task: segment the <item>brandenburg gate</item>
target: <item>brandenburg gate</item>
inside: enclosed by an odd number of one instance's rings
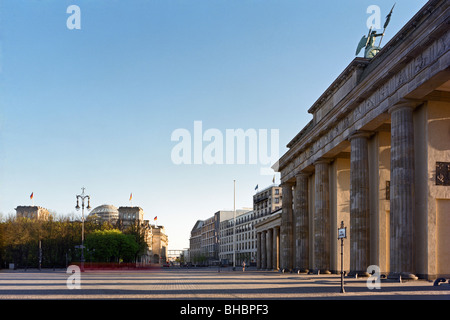
[[[351,276],[367,276],[368,265],[377,265],[385,275],[404,279],[433,278],[450,274],[450,71],[449,2],[444,0],[431,0],[372,58],[355,58],[309,109],[312,119],[287,145],[288,150],[278,161],[278,170],[281,175],[283,201],[280,228],[280,269],[317,273],[337,273],[341,267],[337,231],[341,220],[348,228],[344,267]]]

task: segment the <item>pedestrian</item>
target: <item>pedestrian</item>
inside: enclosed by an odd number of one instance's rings
[[[244,260],[242,264],[243,268],[243,273],[245,270],[246,264]]]

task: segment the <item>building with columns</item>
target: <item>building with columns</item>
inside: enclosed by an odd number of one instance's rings
[[[280,227],[280,268],[323,273],[340,271],[340,249],[338,243],[337,230],[342,220],[349,231],[344,244],[344,268],[351,275],[366,275],[368,265],[376,265],[389,276],[415,279],[419,277],[429,279],[450,275],[450,176],[450,69],[449,2],[445,0],[431,0],[372,58],[355,58],[309,109],[312,119],[287,145],[288,151],[279,159],[283,197]]]
[[[257,231],[256,226],[261,222],[271,218],[275,212],[281,211],[282,202],[281,195],[281,189],[278,184],[273,184],[259,191],[253,195],[253,210],[249,211],[237,216],[235,226],[233,218],[221,222],[220,227],[220,252],[219,256],[223,264],[232,264],[235,257],[235,264],[239,266],[244,262],[249,266],[259,265],[261,253],[262,248],[258,245],[257,239],[261,237],[261,234],[257,235],[258,232],[262,232],[262,230]],[[265,265],[263,269],[275,269],[275,267]],[[264,247],[264,255],[266,250],[270,247]]]
[[[257,245],[256,244],[257,252],[256,265],[257,269],[274,270],[279,270],[280,266],[279,262],[280,260],[280,230],[282,209],[278,209],[265,219],[262,220],[255,224],[256,239]]]

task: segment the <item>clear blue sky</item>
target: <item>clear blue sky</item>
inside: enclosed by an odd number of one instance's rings
[[[129,195],[133,192],[133,204],[143,208],[146,220],[158,215],[158,223],[164,225],[169,236],[169,249],[188,248],[190,231],[197,220],[209,218],[215,211],[233,208],[233,178],[237,181],[236,208],[251,207],[255,186],[262,188],[271,184],[272,176],[260,175],[260,165],[175,165],[171,159],[171,152],[176,143],[171,140],[172,131],[182,127],[193,133],[193,121],[202,121],[203,129],[216,128],[225,134],[225,129],[279,129],[280,156],[286,151],[285,145],[312,119],[307,110],[353,59],[356,47],[362,35],[367,34],[366,20],[370,15],[365,10],[372,4],[381,8],[382,24],[393,3],[397,3],[383,42],[387,42],[426,2],[408,0],[344,1],[262,0],[5,0],[0,3],[0,104],[0,182],[0,212],[8,216],[19,205],[31,205],[30,194],[34,191],[34,203],[62,215],[74,212],[75,197],[84,185],[94,207],[102,204],[129,205]],[[81,8],[81,30],[69,30],[65,23],[70,16],[65,9],[73,3]]]

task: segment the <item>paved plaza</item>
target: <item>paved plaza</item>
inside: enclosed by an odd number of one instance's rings
[[[313,275],[258,271],[248,271],[224,269],[200,268],[198,269],[166,269],[144,270],[98,271],[88,271],[80,274],[80,289],[70,289],[67,284],[67,279],[72,276],[64,270],[13,270],[0,270],[0,299],[143,299],[185,299],[190,300],[223,299],[227,300],[242,299],[266,300],[271,299],[283,300],[298,299],[403,299],[450,300],[450,284],[446,282],[434,287],[433,282],[420,280],[401,283],[382,280],[379,289],[368,289],[366,279],[345,278],[345,293],[340,293],[340,275]]]

